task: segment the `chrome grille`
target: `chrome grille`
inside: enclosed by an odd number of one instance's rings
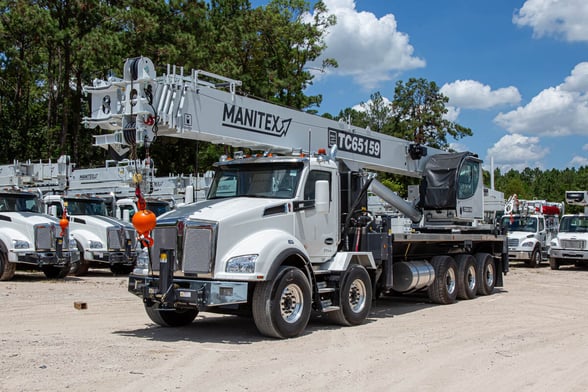
[[[176,226],[161,226],[156,228],[151,232],[154,243],[151,252],[151,261],[153,270],[158,271],[159,269],[159,257],[162,249],[174,250],[174,254],[177,254],[177,239],[178,235]],[[178,268],[176,267],[174,270]]]
[[[184,237],[183,264],[183,271],[186,273],[210,273],[212,269],[213,251],[213,226],[208,225],[204,226],[187,227]]]
[[[38,250],[55,250],[55,235],[56,227],[51,224],[46,224],[42,225],[36,225],[34,229],[35,237],[35,248]]]
[[[517,247],[519,244],[519,240],[515,238],[508,238],[508,246],[511,247]]]
[[[119,250],[124,248],[124,238],[122,238],[124,231],[119,228],[115,227],[107,228],[107,245],[108,249]]]
[[[137,240],[137,234],[135,230],[133,229],[126,229],[126,238],[130,238],[131,240],[131,244],[133,249],[135,248]]]
[[[561,240],[560,241],[561,247],[565,249],[579,249],[577,250],[585,249],[586,243],[585,245],[585,240],[564,239],[563,239]]]

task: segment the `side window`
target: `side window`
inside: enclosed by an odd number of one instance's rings
[[[461,168],[458,179],[458,191],[457,195],[458,199],[466,199],[472,197],[475,193],[478,184],[479,178],[479,162],[466,161]]]
[[[304,200],[315,200],[315,182],[321,180],[325,180],[329,182],[329,189],[331,193],[331,172],[314,170],[310,172],[305,185],[304,192]],[[333,197],[330,193],[330,199]]]

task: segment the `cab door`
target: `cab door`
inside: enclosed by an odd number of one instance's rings
[[[312,262],[323,262],[329,259],[336,252],[339,241],[339,225],[338,221],[339,211],[338,195],[337,191],[338,181],[338,173],[325,170],[311,170],[308,175],[304,185],[303,194],[303,200],[296,217],[296,236],[300,239],[309,255]],[[330,196],[329,207],[327,213],[319,213],[314,206],[316,181],[322,181],[329,181]]]

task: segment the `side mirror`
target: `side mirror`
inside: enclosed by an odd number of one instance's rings
[[[55,205],[49,205],[47,209],[47,214],[51,215],[52,216],[57,217],[57,206]]]
[[[325,214],[329,212],[330,194],[329,186],[329,182],[325,180],[320,180],[315,182],[315,208],[318,213]]]

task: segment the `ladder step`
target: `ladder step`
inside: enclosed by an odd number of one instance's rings
[[[330,293],[335,292],[335,288],[324,287],[319,287],[318,291],[320,295],[321,294]]]
[[[338,306],[326,306],[328,307],[323,307],[322,312],[323,310],[323,313],[335,311],[340,309],[340,307]]]

